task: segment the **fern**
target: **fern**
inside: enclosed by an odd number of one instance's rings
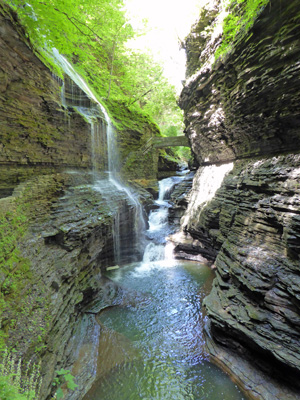
[[[35,364],[33,365],[29,362],[23,375],[21,372],[21,359],[17,360],[16,352],[9,352],[7,348],[2,349],[2,360],[0,364],[0,400],[37,400],[40,386],[40,366]]]

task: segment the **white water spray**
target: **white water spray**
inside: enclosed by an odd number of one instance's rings
[[[158,199],[155,203],[159,207],[155,210],[151,211],[149,218],[149,228],[147,232],[148,238],[152,240],[147,246],[144,253],[143,262],[147,263],[164,260],[173,260],[173,251],[174,245],[171,243],[166,241],[167,236],[172,232],[168,222],[168,210],[170,206],[168,199],[172,190],[176,184],[183,180],[185,176],[177,176],[164,179],[159,182],[159,194]]]
[[[132,209],[133,225],[127,229],[133,229],[133,235],[136,243],[130,243],[130,247],[140,253],[142,245],[141,234],[145,229],[145,224],[143,216],[143,211],[140,203],[129,187],[124,185],[120,177],[120,165],[117,142],[115,137],[115,133],[109,117],[105,109],[81,76],[77,73],[72,65],[55,49],[53,49],[53,55],[64,71],[71,78],[71,104],[85,119],[90,124],[91,138],[91,153],[94,181],[94,189],[99,191],[110,206],[112,197],[117,192],[124,193],[126,200],[126,207]],[[125,204],[122,204],[115,213],[113,228],[114,252],[116,264],[122,262],[121,235],[122,211],[124,215],[127,210],[124,210]],[[83,99],[79,92],[77,85],[93,103],[87,105],[87,98]],[[108,175],[107,179],[100,179],[102,170],[107,170]],[[62,103],[66,107],[67,101],[63,94]],[[74,81],[77,86],[73,85]]]

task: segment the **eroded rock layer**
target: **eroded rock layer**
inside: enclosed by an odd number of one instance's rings
[[[212,292],[205,300],[208,314],[212,319],[215,332],[222,332],[226,343],[236,340],[244,345],[264,354],[274,365],[284,363],[286,378],[290,376],[292,370],[296,371],[300,369],[300,357],[298,345],[300,338],[299,298],[300,292],[299,269],[299,255],[300,233],[299,207],[300,191],[299,186],[300,172],[299,155],[288,155],[244,162],[237,162],[233,170],[224,180],[222,186],[208,205],[199,211],[199,219],[190,221],[193,235],[197,231],[200,242],[204,242],[199,231],[206,227],[206,243],[209,238],[215,249],[220,249],[216,258],[217,275]],[[284,375],[281,370],[280,377]]]
[[[108,163],[107,147],[103,143],[96,162],[92,147],[92,130],[97,123],[104,129],[107,124],[100,112],[93,120],[94,126],[75,108],[91,106],[91,100],[67,78],[63,81],[54,77],[34,53],[33,49],[15,14],[0,0],[0,242],[0,318],[1,340],[4,336],[9,348],[14,348],[25,369],[25,364],[30,358],[34,362],[41,360],[42,389],[39,397],[46,400],[53,397],[55,389],[52,384],[58,370],[63,367],[73,368],[72,373],[78,377],[79,387],[74,396],[79,399],[89,387],[97,360],[97,343],[100,329],[93,312],[87,312],[86,304],[97,294],[100,308],[113,304],[118,289],[104,278],[102,273],[108,265],[113,266],[116,262],[115,254],[118,247],[121,262],[131,262],[140,256],[137,242],[136,211],[135,204],[123,190],[119,190],[107,179],[95,188],[95,178],[106,174]],[[118,136],[121,162],[127,176],[142,179],[156,177],[158,156],[149,153],[146,158],[138,151],[149,137],[157,133],[157,127],[144,116],[135,124],[135,114],[118,104],[119,119],[124,122],[124,114],[133,121],[130,127],[122,130]],[[131,191],[134,198],[143,197],[144,190],[140,187]],[[147,192],[145,202],[152,197]],[[78,365],[85,359],[83,366]],[[130,168],[135,171],[130,175]]]
[[[187,210],[182,220],[182,234],[174,238],[179,254],[201,255],[213,262],[216,268],[216,277],[211,294],[204,300],[211,326],[210,335],[220,347],[209,344],[210,351],[233,371],[253,398],[297,399],[300,392],[298,379],[300,368],[300,278],[299,274],[300,256],[300,163],[300,113],[299,57],[300,41],[300,7],[297,1],[288,2],[272,1],[261,11],[249,32],[241,37],[225,57],[212,64],[210,59],[221,39],[213,28],[219,2],[215,1],[202,11],[202,18],[186,41],[189,77],[181,95],[180,104],[185,112],[186,131],[200,167],[195,176]],[[206,177],[210,167],[215,171],[233,162],[215,194],[206,197],[208,189]],[[230,347],[257,368],[263,370],[263,374],[247,372],[247,368],[234,366],[234,356],[223,356]],[[270,385],[262,380],[262,376],[276,379]],[[281,392],[276,381],[285,388]],[[211,180],[215,181],[217,175],[211,175]]]
[[[0,141],[0,169],[1,173],[0,190],[3,196],[12,192],[17,183],[37,173],[47,173],[62,168],[86,168],[90,166],[90,142],[88,124],[80,115],[71,110],[72,114],[72,126],[69,125],[66,111],[60,104],[60,88],[58,83],[35,55],[28,41],[25,41],[25,33],[8,10],[0,6],[0,95],[0,116],[1,120]]]
[[[98,311],[103,307],[112,305],[116,301],[115,294],[118,289],[102,275],[106,267],[115,263],[114,252],[115,241],[114,222],[118,217],[119,210],[122,209],[122,223],[119,228],[119,240],[126,243],[132,260],[139,258],[134,247],[134,231],[133,207],[124,192],[115,190],[113,186],[109,188],[110,195],[109,199],[90,183],[90,175],[81,173],[59,173],[35,177],[22,184],[14,191],[14,195],[0,200],[1,211],[5,210],[13,212],[18,202],[26,206],[27,226],[26,233],[18,238],[18,253],[22,258],[17,262],[11,275],[18,274],[15,279],[22,279],[21,283],[3,286],[4,281],[8,282],[4,269],[0,271],[1,290],[4,294],[5,309],[1,311],[1,329],[8,334],[6,342],[8,346],[14,347],[24,362],[30,357],[34,360],[42,359],[42,385],[40,399],[52,398],[48,395],[55,389],[52,385],[57,370],[64,366],[73,367],[73,373],[79,385],[74,398],[81,398],[94,378],[94,370],[97,364],[97,348],[100,330],[93,313],[87,312],[87,305],[97,296]],[[83,363],[83,354],[85,358],[84,366],[79,367],[79,362]],[[26,261],[27,269],[23,268]]]
[[[300,70],[300,24],[299,3],[295,0],[283,5],[280,1],[271,2],[260,15],[252,28],[243,39],[228,55],[224,61],[219,60],[212,65],[209,61],[214,52],[216,44],[220,41],[220,36],[208,34],[215,22],[215,5],[201,15],[209,25],[203,26],[203,18],[195,27],[186,44],[191,67],[189,71],[191,75],[187,81],[180,98],[180,105],[185,111],[186,130],[199,163],[225,162],[236,158],[294,150],[298,146],[300,133],[299,128],[300,123],[299,104],[300,83],[298,78]],[[195,48],[198,43],[198,64],[195,60]]]

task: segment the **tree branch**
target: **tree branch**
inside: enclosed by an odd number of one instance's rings
[[[133,101],[127,105],[129,106],[133,104],[137,101],[144,97],[145,96],[153,90],[153,88],[150,89],[146,92],[141,95]]]
[[[85,23],[72,16],[70,17],[66,12],[62,11],[55,7],[53,7],[54,10],[64,15],[76,28],[82,35],[89,37],[93,37],[93,36],[97,38],[101,41],[103,40],[94,30]],[[82,25],[90,31],[93,35],[90,35],[82,31],[83,30],[79,28],[77,24],[81,24]],[[39,3],[48,7],[49,5],[43,2],[39,2]]]

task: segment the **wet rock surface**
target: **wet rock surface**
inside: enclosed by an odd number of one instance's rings
[[[212,236],[221,246],[215,261],[217,277],[212,291],[205,301],[208,314],[213,322],[213,326],[228,336],[228,344],[233,340],[263,353],[265,358],[278,365],[277,375],[288,379],[300,369],[300,357],[298,345],[300,338],[299,296],[300,292],[299,277],[299,255],[300,231],[299,208],[300,189],[298,184],[299,176],[300,157],[289,155],[249,162],[237,162],[233,171],[225,178],[222,186],[210,204],[202,211],[207,229],[214,227]],[[281,364],[285,365],[283,373]]]
[[[170,223],[174,226],[180,226],[180,220],[184,213],[188,205],[189,198],[188,196],[191,189],[193,180],[194,172],[189,172],[182,181],[176,184],[169,197],[171,202],[172,206],[169,210],[168,217]]]
[[[190,215],[184,217],[184,231],[177,247],[178,255],[184,250],[189,255],[185,258],[202,256],[213,261],[216,268],[216,277],[212,291],[204,302],[212,326],[211,335],[223,346],[236,349],[246,349],[257,356],[248,359],[255,365],[270,363],[265,368],[275,380],[288,382],[291,387],[297,386],[300,367],[299,343],[300,339],[300,311],[299,306],[300,284],[299,279],[300,205],[300,155],[289,155],[244,161],[236,161],[233,170],[225,177],[221,187],[209,202],[194,207]],[[197,178],[201,180],[201,174],[195,175],[194,182],[195,187]],[[264,391],[260,398],[269,398]],[[298,386],[294,393],[300,390]],[[248,382],[246,386],[252,385]]]
[[[35,174],[49,173],[68,168],[85,168],[90,167],[90,141],[88,124],[82,117],[71,109],[67,110],[61,105],[61,91],[58,81],[54,79],[51,73],[37,57],[27,39],[24,31],[19,25],[15,16],[7,7],[0,4],[0,21],[1,25],[0,34],[0,116],[1,120],[0,145],[0,169],[1,173],[0,188],[0,196],[10,195],[19,182],[24,181]]]
[[[132,206],[124,192],[110,191],[110,201],[92,184],[90,174],[71,173],[47,175],[35,177],[18,187],[12,198],[1,199],[9,206],[9,202],[14,203],[19,196],[30,191],[30,195],[35,201],[26,235],[20,240],[19,247],[23,257],[29,262],[31,274],[29,279],[19,295],[23,296],[22,307],[13,329],[9,333],[8,344],[14,346],[18,343],[17,350],[25,357],[42,357],[42,373],[43,379],[41,399],[49,398],[56,369],[74,364],[74,375],[78,371],[78,381],[80,388],[75,398],[85,393],[94,378],[94,369],[97,363],[97,344],[99,340],[100,328],[94,317],[101,308],[121,304],[126,296],[119,288],[103,276],[106,266],[115,265],[113,225],[121,205],[125,227],[120,226],[120,240],[130,246],[130,254],[134,257],[139,257],[133,246],[134,240],[132,236]],[[14,318],[15,307],[19,307],[16,299],[8,305],[2,316],[2,324]],[[83,363],[86,358],[83,371],[75,361],[79,357]],[[95,297],[99,308],[95,311],[92,306]]]
[[[237,348],[234,349],[217,344],[215,341],[208,337],[206,339],[206,347],[211,356],[211,361],[222,368],[229,374],[230,374],[233,380],[243,391],[249,400],[267,399],[282,400],[294,400],[299,398],[299,391],[296,389],[287,385],[282,385],[282,383],[275,378],[270,378],[270,371],[274,368],[270,368],[270,365],[266,364],[259,357],[259,364],[256,360],[257,354],[249,352],[246,352],[244,347],[240,352],[237,352]],[[256,368],[252,368],[254,364]]]
[[[281,2],[271,2],[261,13],[251,29],[233,48],[226,57],[212,65],[209,61],[221,36],[211,34],[211,27],[203,28],[203,21],[211,22],[215,15],[212,8],[204,12],[205,19],[196,26],[186,42],[189,66],[188,70],[189,76],[179,102],[185,113],[186,130],[197,160],[201,166],[195,176],[192,190],[189,196],[189,206],[181,221],[181,236],[177,238],[179,255],[182,248],[189,256],[203,256],[214,262],[216,277],[211,294],[204,300],[210,322],[208,346],[213,356],[227,366],[253,398],[266,399],[298,399],[300,392],[299,382],[300,358],[299,346],[300,334],[300,316],[299,299],[300,291],[299,268],[300,219],[299,108],[299,47],[300,39],[299,35],[300,11],[298,2],[292,1],[285,4]],[[228,172],[214,196],[207,201],[203,196],[204,177],[208,168],[230,162],[234,164],[232,171]]]

